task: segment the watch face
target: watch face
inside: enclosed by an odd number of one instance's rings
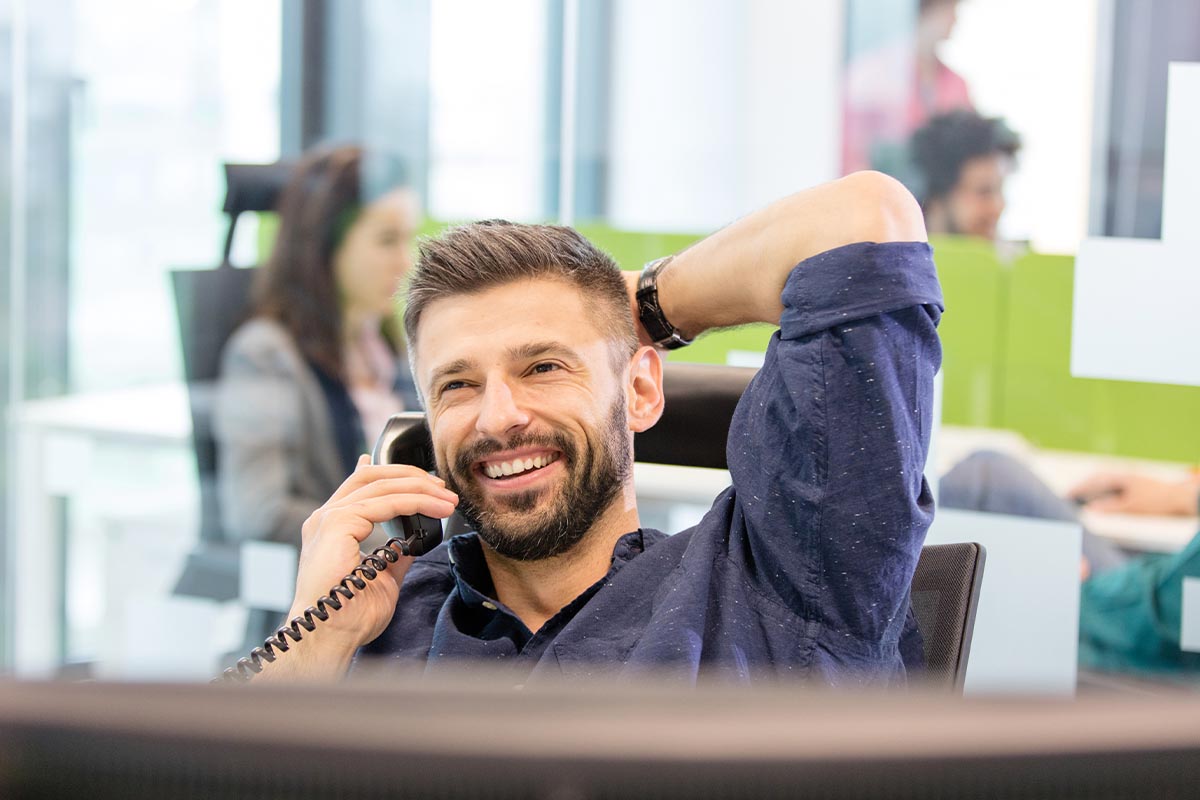
[[[639,318],[650,337],[658,343],[662,340],[668,338],[672,335],[672,331],[663,318],[661,311],[653,300],[649,298],[643,298],[639,303]]]
[[[656,281],[658,273],[674,256],[668,256],[649,263],[643,270],[636,295],[639,317],[642,325],[656,345],[668,349],[676,349],[689,344],[667,320],[658,302]]]

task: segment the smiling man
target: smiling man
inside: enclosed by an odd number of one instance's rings
[[[457,508],[475,529],[416,559],[403,559],[261,673],[266,679],[344,674],[356,653],[412,664],[507,662],[524,680],[651,669],[695,678],[706,671],[742,679],[788,675],[837,683],[888,683],[904,680],[899,641],[910,626],[909,585],[933,511],[922,475],[931,423],[932,379],[941,358],[936,332],[942,299],[917,203],[898,183],[875,173],[861,173],[783,199],[637,275],[627,274],[570,228],[489,222],[463,226],[424,244],[409,287],[406,323],[415,378],[425,401],[440,479],[408,466],[361,466],[306,524],[294,613],[298,615],[359,562],[359,544],[377,523],[404,513],[446,517]],[[763,367],[738,405],[729,434],[728,457],[732,481],[698,526],[672,536],[640,527],[632,476],[633,436],[655,424],[663,409],[661,347],[679,346],[706,330],[759,321],[778,322]]]

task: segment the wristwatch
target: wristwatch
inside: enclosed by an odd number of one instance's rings
[[[691,343],[692,339],[685,338],[680,331],[667,320],[658,299],[657,280],[659,273],[670,263],[674,256],[668,256],[652,261],[645,265],[639,278],[636,296],[640,322],[656,345],[669,349],[678,349]]]

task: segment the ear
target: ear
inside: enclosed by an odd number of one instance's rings
[[[661,417],[664,407],[663,376],[662,357],[656,348],[648,346],[641,346],[631,359],[629,381],[626,387],[628,416],[630,430],[636,433],[645,431],[654,426]]]

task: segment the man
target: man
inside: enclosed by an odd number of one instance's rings
[[[959,110],[936,116],[912,135],[910,153],[918,187],[915,192],[921,203],[928,233],[973,236],[996,242],[999,219],[1005,209],[1004,182],[1013,169],[1020,142],[1016,134],[1000,119],[983,117],[973,111]]]
[[[409,286],[406,325],[415,380],[424,398],[440,479],[406,466],[370,466],[365,462],[305,525],[294,616],[359,563],[359,543],[379,521],[414,513],[444,518],[457,508],[477,529],[418,559],[402,559],[263,671],[266,678],[341,676],[357,652],[432,667],[466,661],[505,662],[529,680],[627,670],[665,670],[694,680],[702,670],[745,679],[766,675],[808,677],[833,683],[899,681],[905,676],[898,645],[909,618],[909,583],[934,509],[922,475],[930,432],[932,379],[941,358],[935,330],[942,300],[918,208],[898,182],[866,172],[791,196],[741,220],[673,258],[647,268],[642,303],[635,299],[637,282],[571,229],[492,222],[464,226],[424,245]],[[661,357],[653,343],[674,346],[712,328],[757,322],[779,322],[762,368],[739,405],[728,436],[732,483],[697,527],[671,537],[640,528],[631,469],[633,435],[655,424],[663,408]]]

